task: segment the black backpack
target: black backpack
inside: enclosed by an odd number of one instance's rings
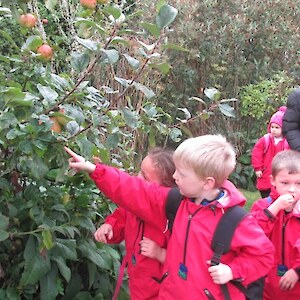
[[[239,205],[228,208],[220,220],[215,230],[213,237],[211,246],[214,251],[213,256],[211,260],[212,265],[217,265],[220,263],[222,255],[230,250],[231,241],[233,237],[236,228],[241,221],[248,213],[241,207]],[[183,198],[183,197],[180,193],[178,188],[172,188],[169,192],[167,197],[166,208],[166,214],[168,221],[168,227],[171,232],[176,215],[177,211]],[[264,276],[250,284],[245,288],[240,282],[236,281],[229,281],[233,284],[242,292],[245,294],[247,300],[262,300],[263,296]],[[220,286],[221,287],[225,300],[229,300],[231,299],[229,294],[227,285],[225,284]]]

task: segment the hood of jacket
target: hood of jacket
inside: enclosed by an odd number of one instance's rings
[[[217,200],[217,206],[220,207],[231,207],[237,205],[244,206],[246,202],[246,199],[244,195],[237,189],[233,183],[228,180],[226,180],[222,185],[222,189],[224,190],[224,194],[221,198]]]

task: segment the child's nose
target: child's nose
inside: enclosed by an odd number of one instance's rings
[[[289,192],[294,192],[296,190],[296,186],[293,184],[292,183],[289,187]]]
[[[173,175],[173,177],[176,181],[177,175],[177,171],[175,171]]]

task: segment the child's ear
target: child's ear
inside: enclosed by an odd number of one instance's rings
[[[206,177],[205,182],[205,187],[207,190],[212,189],[216,188],[215,187],[215,178],[211,177]]]
[[[270,181],[271,185],[275,186],[275,180],[273,176],[271,174],[270,177]]]

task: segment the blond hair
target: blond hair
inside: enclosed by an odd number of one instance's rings
[[[289,174],[299,174],[300,172],[300,154],[298,151],[292,150],[287,150],[279,152],[275,155],[272,161],[272,176],[275,177],[279,172],[283,170],[287,170]]]
[[[178,161],[188,168],[192,169],[199,178],[204,179],[208,177],[213,177],[215,180],[215,186],[219,188],[226,179],[227,179],[234,169],[236,164],[236,155],[233,146],[228,142],[224,136],[218,135],[205,135],[191,138],[186,140],[178,146],[174,153],[174,159],[175,163]]]

